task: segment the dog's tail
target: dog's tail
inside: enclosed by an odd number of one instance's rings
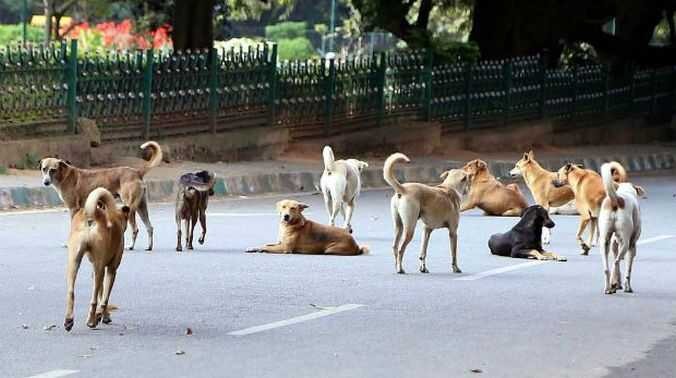
[[[368,246],[360,246],[359,252],[363,255],[366,255],[370,254],[370,250]]]
[[[162,162],[163,158],[163,154],[162,150],[160,146],[157,142],[153,141],[147,141],[139,147],[143,150],[150,149],[151,153],[150,158],[148,162],[144,167],[140,169],[142,177],[151,169],[158,166]]]
[[[601,167],[601,174],[605,190],[608,198],[610,199],[613,210],[615,210],[619,207],[623,207],[622,200],[617,194],[616,189],[617,182],[614,179],[617,174],[619,177],[621,183],[622,178],[626,179],[626,172],[624,168],[618,163],[613,161],[614,162],[604,163]]]
[[[610,161],[612,162],[606,163],[611,166],[610,172],[612,177],[613,181],[620,183],[627,182],[628,175],[625,169],[619,162],[615,161]]]
[[[329,171],[333,171],[334,168],[335,158],[332,148],[330,146],[326,145],[324,147],[322,152],[324,165],[325,166],[325,170]]]
[[[113,226],[108,218],[107,211],[116,207],[114,196],[106,189],[102,187],[98,187],[89,194],[85,202],[84,211],[88,219],[94,219],[99,224],[104,225],[109,228]],[[102,208],[99,204],[103,205]]]
[[[385,181],[394,189],[396,193],[401,194],[405,193],[405,189],[402,185],[397,179],[393,172],[393,168],[394,164],[400,162],[404,162],[409,163],[410,159],[402,153],[394,153],[387,158],[384,164],[383,173]]]

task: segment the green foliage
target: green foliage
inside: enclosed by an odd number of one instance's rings
[[[283,22],[273,25],[266,26],[265,29],[266,38],[270,40],[277,41],[284,39],[288,39],[301,38],[305,37],[307,29],[307,23],[302,21],[298,22],[287,21],[289,22]]]
[[[22,24],[16,24],[14,25],[0,25],[0,46],[5,46],[5,45],[22,41]],[[41,42],[43,39],[43,28],[27,25],[27,37],[28,41],[35,42]]]
[[[479,60],[480,56],[480,50],[478,45],[472,42],[459,42],[455,41],[433,40],[434,51],[438,58],[444,61],[458,61],[475,62]]]
[[[32,153],[26,153],[23,157],[16,165],[16,169],[34,169],[38,166],[40,159],[39,157]]]
[[[8,174],[8,170],[6,166],[0,165],[0,175],[4,175]]]
[[[278,40],[278,55],[280,60],[303,59],[308,59],[313,58],[316,54],[311,42],[306,37],[297,37],[299,38],[285,39]]]

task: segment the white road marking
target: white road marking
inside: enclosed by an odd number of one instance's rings
[[[640,245],[652,243],[663,240],[670,239],[676,237],[675,235],[660,235],[655,237],[644,239],[642,239],[637,242],[637,245]]]
[[[336,314],[342,312],[356,309],[365,306],[361,304],[346,304],[335,307],[328,307],[312,313],[292,318],[285,320],[279,321],[235,331],[229,332],[228,335],[237,336],[243,336],[261,332],[273,329],[287,326],[299,323],[324,317]]]
[[[57,378],[66,376],[74,374],[80,372],[77,370],[66,370],[60,369],[62,370],[54,370],[39,374],[28,377],[29,378]]]
[[[456,278],[454,280],[467,281],[472,281],[491,276],[507,272],[530,267],[546,263],[549,261],[532,261],[503,267],[490,270]]]

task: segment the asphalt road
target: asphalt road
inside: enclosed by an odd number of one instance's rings
[[[577,216],[555,216],[552,250],[568,257],[569,261],[543,263],[490,256],[485,244],[490,234],[508,229],[517,219],[488,217],[472,212],[462,215],[460,227],[459,264],[463,274],[451,274],[446,232],[433,232],[428,255],[429,275],[416,272],[420,228],[405,257],[406,275],[396,275],[390,247],[392,236],[388,191],[371,191],[363,194],[355,214],[354,228],[357,241],[370,247],[371,255],[352,257],[244,254],[245,248],[276,240],[275,198],[238,199],[210,203],[207,242],[193,252],[176,254],[172,204],[152,206],[151,218],[156,228],[156,250],[152,254],[137,251],[125,253],[111,301],[120,306],[111,324],[92,331],[84,325],[91,286],[90,265],[85,261],[77,282],[74,331],[67,333],[62,328],[65,300],[65,262],[68,219],[64,212],[0,215],[0,377],[63,377],[470,377],[673,377],[676,366],[676,230],[672,215],[676,207],[676,177],[646,177],[634,179],[648,190],[648,197],[642,201],[644,245],[639,246],[633,281],[634,294],[604,295],[601,262],[597,247],[587,257],[579,256],[574,238]],[[319,196],[289,196],[309,202],[308,218],[324,221],[326,217]],[[138,245],[146,245],[143,227]]]

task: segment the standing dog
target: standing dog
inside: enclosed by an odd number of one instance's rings
[[[360,173],[364,169],[368,167],[368,163],[354,159],[340,160],[335,160],[334,154],[330,146],[325,146],[323,149],[324,170],[320,180],[320,185],[329,217],[329,225],[334,226],[336,217],[339,211],[343,216],[345,223],[344,227],[348,232],[352,233],[351,220],[356,201],[360,193],[361,185]]]
[[[329,254],[347,256],[364,254],[368,253],[368,248],[359,246],[348,232],[337,227],[323,225],[306,219],[301,212],[310,206],[293,200],[282,200],[277,203],[277,209],[280,215],[279,236],[279,242],[256,248],[248,249],[247,252],[262,252],[288,254],[292,253],[305,254]]]
[[[65,331],[70,331],[74,324],[73,310],[75,281],[83,256],[86,254],[93,266],[93,288],[87,322],[87,327],[95,328],[101,320],[107,324],[111,322],[108,303],[115,280],[117,270],[122,258],[124,246],[124,234],[130,213],[130,209],[127,205],[118,208],[112,194],[104,188],[100,187],[93,190],[88,196],[84,204],[84,208],[77,211],[72,218],[68,244],[67,287],[66,310],[64,324]]]
[[[643,188],[627,183],[614,183],[613,172],[623,172],[624,168],[616,162],[602,164],[601,173],[603,182],[607,196],[602,203],[599,215],[599,225],[601,249],[601,254],[604,266],[605,284],[604,290],[605,294],[613,294],[618,289],[622,289],[620,267],[620,262],[628,253],[627,262],[627,269],[624,292],[633,292],[631,285],[631,277],[633,262],[636,255],[636,245],[641,233],[641,221],[638,197],[645,194]],[[613,252],[614,268],[611,275],[609,264],[609,258],[611,243]]]
[[[556,173],[547,170],[541,167],[535,159],[533,150],[523,154],[521,159],[515,163],[515,167],[510,172],[511,177],[523,177],[525,183],[529,189],[536,203],[545,208],[550,214],[563,213],[561,212],[570,213],[571,204],[574,211],[571,215],[578,214],[574,207],[574,201],[575,195],[569,186],[556,187],[552,183],[556,178]],[[542,240],[543,244],[549,244],[551,235],[550,228],[544,228],[542,235]]]
[[[477,207],[484,211],[487,215],[520,216],[522,212],[528,205],[526,199],[520,191],[506,186],[499,182],[488,170],[487,164],[483,160],[476,159],[467,163],[462,169],[469,174],[472,178],[469,194],[465,199],[460,210],[462,212]]]
[[[542,236],[543,228],[548,229],[554,228],[555,224],[551,219],[547,210],[543,207],[539,205],[534,205],[525,209],[520,220],[511,230],[506,233],[492,235],[488,242],[489,249],[493,255],[508,256],[515,258],[534,258],[540,260],[554,260],[565,261],[566,259],[554,253],[544,251],[541,240]]]
[[[430,186],[418,183],[400,183],[396,178],[393,171],[394,164],[401,162],[410,162],[409,158],[401,153],[394,153],[387,158],[384,165],[384,179],[393,188],[395,192],[391,199],[391,212],[395,228],[395,236],[392,249],[395,259],[395,268],[398,273],[403,274],[402,260],[407,246],[413,238],[417,221],[421,219],[424,225],[423,241],[419,258],[419,272],[428,273],[426,265],[426,256],[429,239],[433,230],[440,228],[448,228],[450,242],[451,268],[454,273],[461,273],[457,263],[457,229],[459,224],[460,204],[463,196],[468,192],[471,178],[469,174],[461,170],[452,170],[444,172],[441,176],[443,182],[436,186]],[[400,245],[402,234],[404,238]]]
[[[90,192],[97,187],[103,187],[115,195],[119,195],[123,203],[130,207],[129,223],[132,229],[132,240],[129,250],[134,249],[138,231],[136,223],[135,213],[138,213],[148,232],[149,243],[147,248],[149,252],[153,247],[153,228],[149,218],[148,207],[147,189],[143,179],[144,175],[151,169],[159,165],[163,157],[162,151],[158,143],[150,141],[141,145],[141,149],[150,149],[151,156],[146,166],[139,169],[128,167],[119,167],[100,169],[80,169],[75,167],[63,160],[55,158],[45,158],[40,161],[40,167],[42,174],[43,182],[45,186],[53,185],[65,205],[70,211],[72,217],[77,211],[83,207]]]
[[[215,182],[215,178],[214,174],[207,171],[199,171],[195,173],[188,173],[181,176],[179,180],[179,188],[176,199],[175,208],[175,218],[177,226],[177,242],[176,251],[182,251],[182,244],[181,240],[183,223],[186,235],[186,247],[189,251],[193,249],[193,241],[194,231],[198,218],[203,232],[198,240],[199,244],[203,244],[205,239],[206,231],[206,212],[209,196],[214,194],[213,187]]]
[[[602,202],[606,196],[606,192],[601,176],[597,173],[591,170],[584,169],[572,163],[568,163],[558,170],[556,179],[552,182],[557,188],[569,184],[575,195],[575,204],[580,216],[580,221],[576,237],[580,245],[582,255],[588,255],[597,232],[598,217]],[[626,171],[618,162],[610,166],[616,170],[612,174],[616,181],[622,182],[626,181]],[[590,227],[590,232],[588,244],[583,241],[582,235],[588,224]]]

